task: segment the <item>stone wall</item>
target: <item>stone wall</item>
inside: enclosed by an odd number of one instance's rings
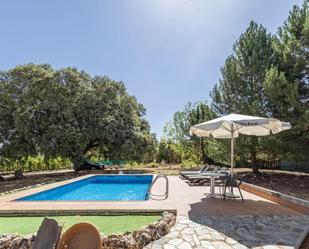
[[[123,234],[114,234],[106,236],[102,234],[102,244],[104,249],[141,249],[149,243],[162,237],[169,233],[170,229],[176,222],[176,217],[173,213],[164,212],[159,220],[142,228],[142,229],[131,232],[127,232]],[[35,235],[18,236],[16,235],[0,235],[0,249],[31,249],[35,238]]]
[[[243,182],[240,187],[242,189],[245,191],[252,193],[261,197],[277,203],[283,206],[285,206],[294,210],[298,212],[303,213],[305,214],[309,212],[309,201],[304,199],[299,198],[285,194],[279,192],[274,190],[268,189],[252,184]]]
[[[176,217],[173,213],[164,212],[160,220],[149,225],[139,230],[122,234],[117,234],[107,236],[103,236],[102,239],[103,248],[114,249],[140,249],[142,248],[151,242],[160,238],[164,236],[169,233],[170,229],[176,222]]]
[[[8,235],[3,234],[1,235],[0,236],[0,249],[30,249],[32,248],[35,237],[35,235],[29,235],[21,236],[6,234]]]

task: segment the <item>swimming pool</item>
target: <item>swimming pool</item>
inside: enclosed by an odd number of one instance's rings
[[[153,175],[96,175],[85,179],[54,188],[34,194],[17,199],[15,201],[106,201],[129,200],[148,200],[147,191],[152,181]]]

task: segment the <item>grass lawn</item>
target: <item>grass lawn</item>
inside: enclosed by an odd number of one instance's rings
[[[57,220],[59,224],[63,224],[63,231],[70,227],[72,225],[76,223],[83,222],[90,222],[96,225],[102,233],[106,234],[117,233],[121,233],[138,229],[145,225],[147,225],[159,219],[159,216],[137,216],[131,215],[129,216],[54,216],[48,217]],[[36,233],[44,217],[0,217],[0,233],[16,233],[22,235]]]

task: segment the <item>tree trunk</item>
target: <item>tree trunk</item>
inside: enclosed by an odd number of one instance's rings
[[[257,165],[256,160],[254,161],[253,157],[252,159],[252,169],[254,174],[259,175],[260,173],[260,172]]]
[[[17,170],[14,172],[14,178],[16,179],[20,179],[24,178],[24,177],[23,173],[21,169]]]
[[[84,155],[90,150],[94,148],[99,146],[99,142],[97,140],[93,140],[89,142],[85,148],[83,153]]]
[[[78,171],[84,160],[83,155],[75,155],[77,156],[71,159],[71,160],[73,164],[73,167],[74,171]]]

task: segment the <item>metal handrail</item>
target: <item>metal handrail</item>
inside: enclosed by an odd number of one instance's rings
[[[169,182],[167,176],[163,174],[158,174],[153,181],[149,187],[147,191],[147,196],[149,197],[153,196],[160,197],[164,197],[164,199],[167,199],[168,198],[169,188]],[[166,180],[166,184],[165,193],[163,194],[155,194],[151,193],[151,190],[153,186],[155,183],[159,178],[164,178]]]

